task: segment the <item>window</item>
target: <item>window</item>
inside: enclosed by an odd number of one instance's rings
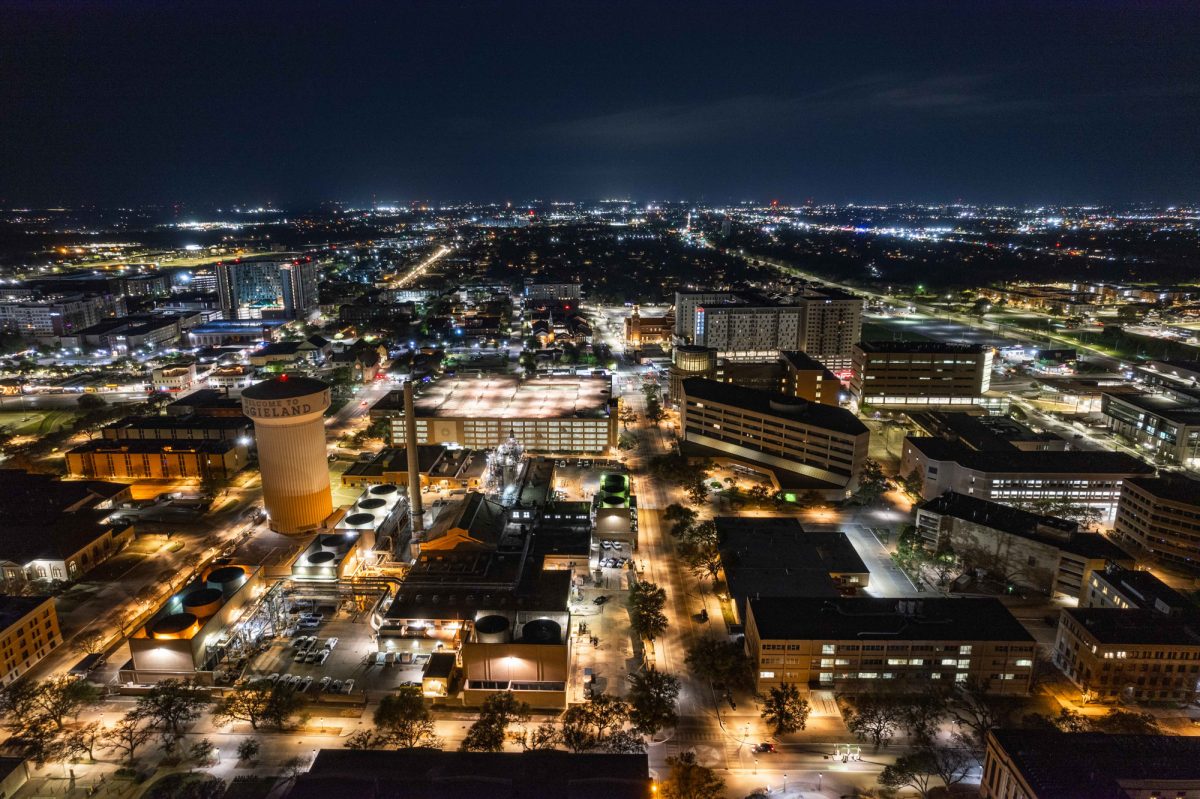
[[[760,679],[775,679],[775,671],[760,671]]]

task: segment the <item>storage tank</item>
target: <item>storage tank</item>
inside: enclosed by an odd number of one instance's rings
[[[560,624],[550,619],[536,619],[525,624],[522,629],[520,642],[528,644],[542,644],[546,645],[562,643],[562,629]]]
[[[386,500],[378,497],[373,497],[360,500],[357,505],[357,511],[370,514],[377,520],[385,517],[388,512],[388,504]]]
[[[398,498],[398,494],[399,490],[397,486],[392,484],[373,485],[368,491],[373,497],[392,498]]]
[[[507,617],[493,614],[479,618],[475,623],[475,636],[477,641],[481,643],[508,643],[511,639],[511,623]]]
[[[221,589],[208,587],[195,590],[183,597],[181,605],[184,611],[193,615],[198,619],[206,619],[216,614],[223,603],[224,595]]]
[[[197,617],[191,613],[184,612],[169,615],[154,621],[150,626],[150,634],[152,638],[160,640],[181,639],[189,638],[199,631],[200,626]]]
[[[346,516],[338,526],[340,527],[354,529],[370,529],[374,527],[376,520],[375,514],[365,512],[356,512]]]
[[[346,546],[347,540],[346,536],[340,533],[322,534],[318,540],[318,549],[330,552],[337,552]]]
[[[223,566],[212,571],[208,574],[205,581],[208,588],[212,588],[220,590],[226,599],[239,589],[247,578],[247,571],[241,566]]]

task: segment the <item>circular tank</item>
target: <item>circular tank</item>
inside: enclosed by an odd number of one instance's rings
[[[308,556],[308,561],[310,565],[321,566],[329,564],[336,559],[335,553],[327,551],[317,551]]]
[[[620,507],[625,505],[625,499],[622,495],[606,493],[602,495],[601,502],[606,507]]]
[[[358,504],[358,509],[363,512],[371,513],[377,515],[385,512],[387,505],[386,500],[378,497],[374,497],[361,500]]]
[[[376,517],[371,513],[360,512],[349,514],[343,519],[342,526],[354,528],[361,528],[373,526]]]
[[[206,579],[207,587],[221,590],[225,597],[229,596],[241,586],[246,577],[246,570],[239,566],[223,566],[210,572]]]
[[[521,642],[531,644],[560,644],[562,640],[562,628],[557,622],[547,619],[538,619],[526,623],[522,629]]]
[[[345,543],[345,537],[339,533],[321,535],[318,540],[318,546],[322,549],[328,551],[338,551]]]
[[[223,596],[222,591],[216,588],[203,588],[191,592],[182,599],[182,606],[184,611],[193,615],[198,618],[208,618],[215,614],[221,607]]]
[[[602,485],[602,489],[607,492],[623,492],[625,488],[625,480],[623,476],[619,475],[606,475],[603,480]]]
[[[511,629],[509,619],[500,615],[488,615],[476,620],[475,625],[476,640],[481,643],[506,643],[511,640]]]
[[[397,493],[399,488],[395,485],[387,484],[373,486],[369,489],[369,493],[374,497],[388,497]]]
[[[156,639],[176,639],[185,638],[198,631],[199,625],[197,617],[191,613],[184,612],[166,616],[152,623],[150,632],[152,637]]]

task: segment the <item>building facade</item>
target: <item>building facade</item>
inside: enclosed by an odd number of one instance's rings
[[[1124,480],[1114,526],[1114,538],[1138,553],[1164,566],[1193,572],[1200,569],[1200,482],[1177,474],[1154,478],[1141,477]]]
[[[1101,411],[1110,430],[1128,440],[1164,462],[1192,468],[1200,467],[1200,390],[1175,391],[1157,395],[1105,393],[1102,397]]]
[[[248,445],[235,439],[202,440],[154,439],[125,439],[113,440],[105,438],[91,441],[70,450],[66,454],[67,472],[72,476],[92,478],[155,479],[199,478],[228,480],[246,466],[249,458]]]
[[[968,405],[978,402],[989,389],[993,358],[991,348],[979,345],[919,342],[864,341],[853,345],[851,388],[852,398],[861,405],[909,405],[932,406]]]
[[[886,689],[913,692],[970,683],[991,693],[1025,695],[1030,688],[1036,641],[997,599],[936,599],[914,600],[855,597],[851,598],[765,598],[748,600],[745,642],[748,655],[755,665],[757,691],[761,693],[786,682],[814,689],[836,690],[849,693]]]
[[[318,284],[319,280],[318,265],[311,256],[295,255],[291,256],[267,256],[220,262],[214,266],[221,306],[227,320],[272,318],[277,319],[300,319],[306,317],[319,306]]]
[[[857,489],[860,473],[867,456],[869,433],[866,427],[848,411],[795,398],[779,393],[743,389],[703,378],[690,378],[682,382],[681,433],[685,450],[743,463],[772,471],[781,486],[817,491],[832,498],[840,494],[842,498]]]
[[[53,598],[46,596],[18,596],[2,595],[0,599],[0,687],[12,684],[43,658],[62,643],[62,639]]]

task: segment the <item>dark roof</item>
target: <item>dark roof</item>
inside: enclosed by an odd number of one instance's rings
[[[714,521],[717,527],[720,553],[730,592],[741,603],[748,596],[787,597],[840,596],[830,577],[836,573],[867,574],[868,569],[846,534],[839,531],[807,533],[795,518],[716,517]]]
[[[980,452],[972,450],[962,444],[935,437],[909,437],[906,441],[932,460],[957,462],[961,466],[983,472],[1012,473],[1133,475],[1154,473],[1154,468],[1143,461],[1124,453],[1108,451],[997,451]]]
[[[749,600],[750,613],[762,640],[848,640],[997,641],[1034,642],[1033,638],[997,598],[945,598],[909,599],[858,597],[845,597],[836,599],[804,598],[766,598]]]
[[[1196,610],[1198,609],[1182,595],[1150,572],[1114,566],[1110,566],[1102,572],[1094,573],[1097,577],[1104,580],[1127,596],[1135,600],[1141,608],[1152,609],[1159,605],[1159,611]]]
[[[1200,425],[1200,404],[1195,400],[1186,401],[1160,395],[1138,394],[1121,394],[1112,398],[1164,419],[1184,425],[1193,426]],[[1105,392],[1106,397],[1110,394]]]
[[[792,368],[798,371],[819,371],[823,372],[825,376],[836,380],[836,376],[822,363],[809,355],[801,351],[784,351],[780,353],[780,358],[788,365]]]
[[[1127,479],[1125,483],[1134,486],[1155,497],[1175,502],[1184,503],[1200,507],[1200,480],[1191,479],[1181,475],[1170,474],[1157,477],[1138,477]]]
[[[418,445],[418,469],[420,473],[435,476],[456,476],[469,451],[460,450],[452,454],[445,445],[437,444]],[[385,472],[408,472],[407,447],[381,449],[370,461],[358,461],[350,465],[344,474],[355,476],[380,476]],[[444,470],[438,467],[445,461],[449,468]],[[437,468],[437,475],[432,473]]]
[[[865,352],[878,353],[963,353],[978,354],[984,352],[984,346],[980,344],[970,344],[935,341],[910,341],[871,340],[859,342],[855,345]]]
[[[104,429],[161,429],[166,428],[216,430],[229,430],[245,428],[253,425],[249,417],[205,416],[182,416],[156,415],[154,416],[135,416],[125,417],[108,425]]]
[[[353,796],[362,799],[478,799],[483,796],[493,799],[644,799],[649,793],[650,778],[647,755],[576,753],[557,751],[534,751],[518,753],[469,753],[431,749],[378,750],[321,749],[308,772],[299,776],[289,795],[293,799],[327,799],[332,796]]]
[[[1066,608],[1062,611],[1067,614],[1081,627],[1103,644],[1175,645],[1200,647],[1200,627],[1194,619],[1166,615],[1146,609],[1093,608]]]
[[[708,401],[780,418],[793,420],[798,423],[855,436],[868,433],[868,429],[849,410],[811,402],[780,393],[747,388],[703,378],[687,378],[682,383],[686,399]]]
[[[271,343],[253,352],[251,356],[288,355],[293,355],[299,352],[302,342],[296,341],[283,341]]]
[[[127,485],[97,481],[62,481],[46,475],[31,474],[16,470],[0,470],[0,484],[4,485],[4,503],[0,503],[0,559],[24,565],[38,559],[63,559],[73,555],[109,531],[112,526],[103,522],[112,512],[94,507],[129,490]]]
[[[44,596],[24,596],[4,595],[0,594],[0,632],[16,623],[45,602],[50,597]]]
[[[245,388],[242,392],[242,397],[257,400],[273,400],[294,398],[319,393],[329,389],[329,384],[314,378],[285,375],[261,382]]]
[[[933,411],[915,411],[909,414],[913,422],[931,434],[962,443],[974,450],[985,451],[1010,451],[1016,447],[1010,442],[1045,442],[1062,441],[1061,437],[1051,433],[1035,433],[1027,427],[1007,417],[999,416],[980,416],[963,412]]]
[[[1195,780],[1200,777],[1200,738],[1185,736],[1131,735],[1093,733],[1064,733],[1047,730],[997,730],[990,734],[1007,754],[1016,769],[1040,799],[1128,799],[1129,794],[1121,783],[1127,781],[1152,781]]]
[[[179,452],[194,452],[210,454],[223,454],[240,445],[234,439],[115,439],[101,438],[86,442],[71,449],[69,453],[81,453],[107,451],[112,452],[128,452],[138,454],[156,454],[169,450]]]

